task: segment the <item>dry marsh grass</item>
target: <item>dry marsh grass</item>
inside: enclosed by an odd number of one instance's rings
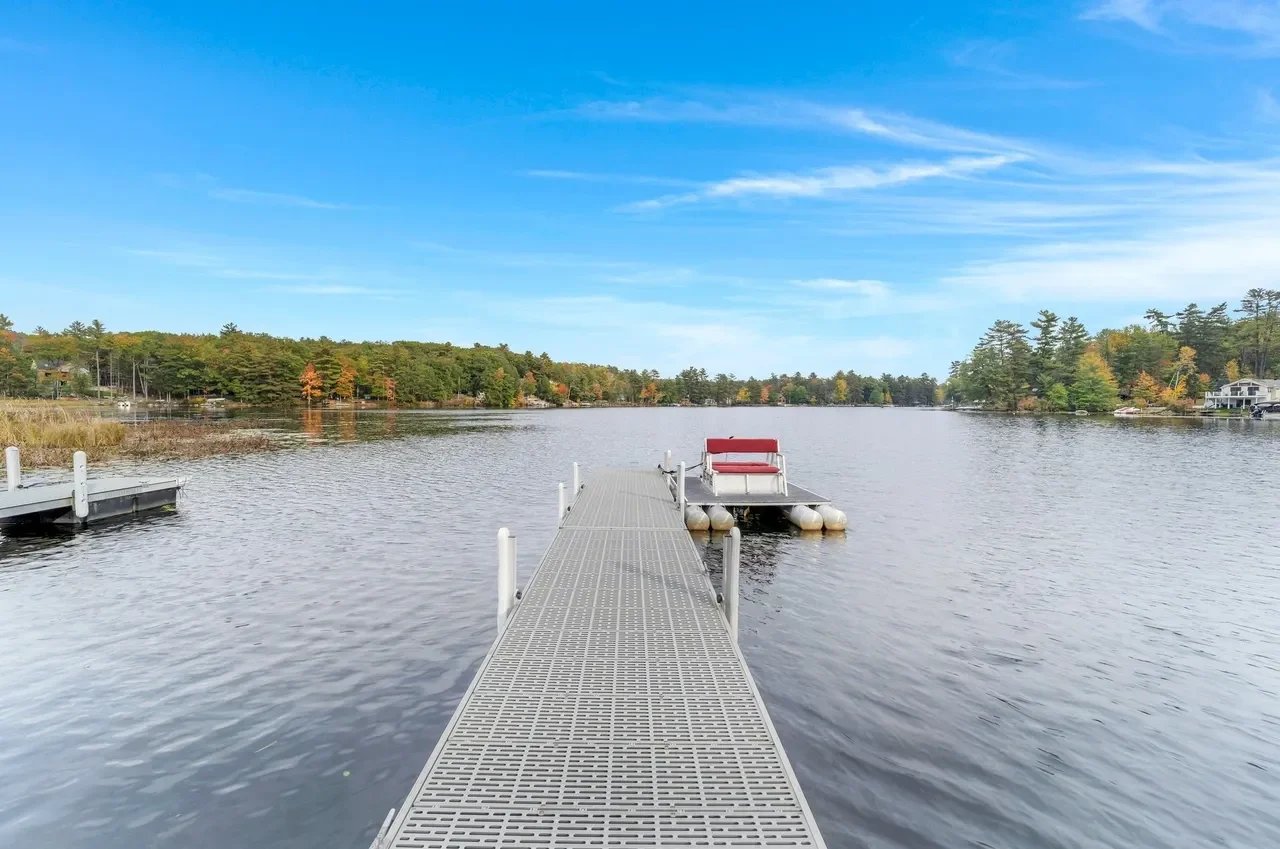
[[[122,458],[157,459],[190,459],[214,455],[264,451],[279,447],[282,443],[267,433],[235,423],[164,419],[134,423],[124,423],[103,418],[92,409],[23,402],[0,402],[0,446],[17,445],[21,451],[23,466],[27,468],[69,466],[73,451],[84,450],[91,462]]]

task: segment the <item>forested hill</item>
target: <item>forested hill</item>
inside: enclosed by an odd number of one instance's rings
[[[244,331],[229,323],[216,335],[110,331],[99,322],[75,323],[59,333],[38,328],[29,333],[16,332],[9,320],[0,314],[0,394],[14,396],[66,394],[93,395],[100,387],[155,398],[221,397],[252,404],[296,403],[308,400],[364,398],[409,403],[445,403],[462,398],[483,398],[486,406],[512,408],[533,397],[552,404],[581,403],[663,404],[680,402],[831,404],[864,403],[933,404],[937,382],[927,375],[871,377],[841,370],[828,377],[775,374],[747,380],[690,367],[676,376],[662,377],[655,371],[556,361],[546,354],[516,353],[504,345],[461,347],[442,342],[355,342],[320,339],[292,339]]]

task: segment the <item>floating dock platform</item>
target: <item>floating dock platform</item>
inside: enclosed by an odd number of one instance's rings
[[[788,484],[787,493],[737,494],[715,494],[700,476],[688,475],[685,479],[685,496],[688,503],[705,507],[715,505],[727,507],[791,507],[801,505],[813,507],[832,504],[830,499],[792,483]]]
[[[725,586],[718,596],[672,496],[667,476],[658,471],[603,471],[580,489],[576,464],[571,506],[561,483],[560,529],[520,598],[515,589],[514,538],[499,530],[498,636],[402,808],[389,814],[371,849],[469,849],[483,847],[824,847],[824,842],[737,644],[738,529],[725,536]]]
[[[0,492],[0,526],[47,523],[58,525],[82,526],[91,522],[120,517],[176,504],[178,493],[186,481],[180,478],[164,478],[150,479],[118,477],[88,478],[85,452],[75,452],[73,460],[73,477],[71,481],[22,485],[18,448],[11,447],[6,450],[7,491]]]
[[[671,451],[667,451],[659,469],[668,476],[672,495],[679,505],[687,528],[692,531],[712,530],[725,531],[752,512],[772,508],[803,531],[824,530],[842,532],[848,528],[847,515],[833,506],[830,500],[788,480],[786,459],[776,438],[711,437],[706,439],[701,461],[693,467],[702,469],[700,475],[686,475],[687,463],[681,462],[673,468]]]

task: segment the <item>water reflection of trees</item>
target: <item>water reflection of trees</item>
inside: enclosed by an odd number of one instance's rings
[[[323,439],[323,415],[321,410],[315,409],[306,409],[301,412],[301,429],[303,433],[315,439]]]

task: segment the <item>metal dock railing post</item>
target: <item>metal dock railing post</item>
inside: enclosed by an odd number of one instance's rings
[[[722,547],[724,576],[723,601],[725,615],[731,637],[737,642],[738,628],[740,553],[741,549],[741,536],[739,528],[733,527],[724,538]]]
[[[577,496],[581,488],[580,469],[579,463],[575,461],[572,464],[572,488],[573,499],[576,503]]]
[[[73,505],[76,518],[82,521],[88,519],[89,509],[87,469],[87,454],[83,451],[76,451],[73,456]]]
[[[515,604],[516,584],[516,537],[504,527],[497,531],[498,560],[498,589],[497,622],[498,633],[501,633]]]
[[[5,449],[5,459],[7,478],[7,489],[11,492],[17,490],[21,485],[20,450],[15,446],[10,446]]]
[[[678,502],[681,515],[683,522],[684,513],[687,505],[685,481],[685,462],[681,461],[678,465]]]
[[[665,451],[663,465],[663,470],[670,472],[672,467],[671,465],[672,451],[669,449]]]
[[[557,528],[563,523],[565,515],[567,511],[566,486],[564,482],[559,482],[558,487],[558,509]]]

